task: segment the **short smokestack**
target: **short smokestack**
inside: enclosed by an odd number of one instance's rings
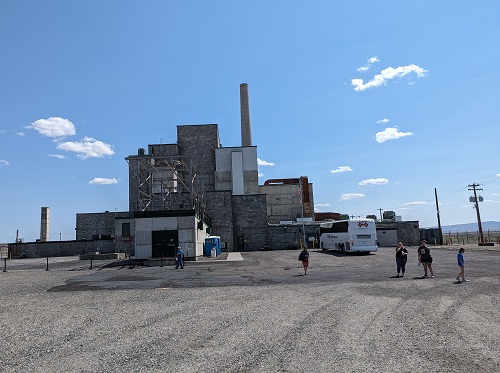
[[[42,207],[41,210],[41,221],[40,240],[41,242],[45,242],[49,241],[50,237],[50,208],[48,207]]]
[[[251,128],[250,119],[249,99],[248,90],[248,84],[243,82],[240,86],[240,100],[241,122],[241,129],[242,147],[252,146]]]

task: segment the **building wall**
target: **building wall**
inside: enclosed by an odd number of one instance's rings
[[[134,255],[134,249],[133,242],[123,243],[118,243],[113,240],[83,240],[81,241],[60,241],[40,242],[9,244],[9,252],[14,258],[24,252],[26,252],[30,258],[40,258],[62,256],[69,256],[80,255],[99,252],[100,253],[125,253],[128,255]]]
[[[231,191],[229,190],[223,190],[221,191],[210,191],[206,193],[206,213],[210,216],[212,225],[211,234],[216,236],[220,236],[222,242],[225,246],[225,251],[235,251],[233,233],[233,207]]]
[[[405,221],[401,222],[376,222],[377,238],[380,246],[396,246],[398,242],[402,242],[405,246],[418,246],[420,243],[420,236],[419,221]]]
[[[283,221],[296,221],[297,218],[301,218],[303,214],[302,210],[302,206],[300,202],[300,197],[298,193],[299,184],[277,184],[275,185],[263,185],[259,186],[260,193],[265,194],[267,202],[267,212],[268,222],[271,224],[278,224]],[[312,195],[312,186],[309,187],[310,193]],[[312,196],[310,196],[311,202],[312,200]]]
[[[233,225],[235,240],[239,236],[244,238],[244,250],[258,250],[266,246],[267,242],[267,227],[266,204],[266,196],[261,194],[254,194],[256,195],[232,196],[233,210]],[[236,242],[234,242],[234,247],[237,247]]]
[[[78,213],[76,216],[76,240],[91,240],[97,235],[115,237],[115,218],[119,217],[124,218],[131,217],[130,213],[126,212],[111,212],[107,211],[102,213]]]
[[[257,147],[229,147],[216,149],[215,154],[216,165],[215,180],[215,190],[231,190],[235,194],[254,194],[258,193],[258,176],[257,151]],[[235,190],[233,182],[240,177],[243,183],[242,190]],[[241,167],[235,169],[233,162],[236,154],[240,155],[241,159]]]
[[[203,256],[203,247],[205,239],[209,235],[206,231],[206,225],[200,226],[203,229],[198,229],[199,220],[194,216],[170,216],[166,217],[152,217],[136,218],[135,225],[135,257],[139,259],[152,258],[152,231],[173,230],[178,231],[178,241],[176,244],[181,246],[184,251],[185,257],[191,259]]]
[[[187,125],[177,126],[177,143],[179,151],[179,155],[190,157],[197,168],[197,176],[198,182],[203,184],[205,190],[215,190],[215,150],[220,147],[218,128],[217,124],[206,124],[204,125]]]

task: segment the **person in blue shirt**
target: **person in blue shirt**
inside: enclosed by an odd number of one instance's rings
[[[183,268],[183,252],[180,246],[177,248],[176,259],[176,267],[174,268],[178,269],[180,267],[182,270]]]
[[[470,281],[466,279],[465,280],[464,269],[464,259],[463,255],[464,251],[464,248],[460,248],[458,253],[457,255],[457,259],[458,265],[460,268],[460,272],[458,276],[456,278],[457,281],[466,282]],[[462,277],[462,280],[460,280],[460,277]]]

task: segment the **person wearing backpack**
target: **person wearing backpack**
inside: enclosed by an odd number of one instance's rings
[[[307,275],[308,264],[309,260],[309,254],[307,246],[304,246],[304,247],[299,256],[299,259],[302,263],[302,265],[304,269],[304,275]]]

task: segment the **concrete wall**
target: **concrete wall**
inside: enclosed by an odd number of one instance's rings
[[[257,194],[256,195],[232,196],[233,212],[233,226],[235,239],[239,236],[244,238],[244,246],[243,250],[258,250],[267,245],[267,227],[266,204],[266,195]],[[234,244],[236,248],[236,241]]]
[[[215,190],[232,190],[234,194],[254,194],[259,193],[258,184],[257,147],[228,147],[216,149],[215,154],[216,165],[215,182]],[[235,153],[241,157],[241,167],[234,167]],[[234,181],[241,178],[243,185],[241,186],[242,190],[235,190]]]
[[[197,176],[198,182],[203,184],[205,190],[214,190],[215,186],[215,149],[220,147],[218,128],[217,124],[207,124],[203,125],[187,125],[177,126],[177,142],[179,150],[179,155],[190,157],[197,168]]]
[[[60,241],[38,242],[13,244],[9,244],[9,252],[14,258],[24,252],[26,252],[30,258],[37,258],[63,256],[71,256],[97,252],[104,253],[115,253],[120,252],[129,255],[133,255],[134,251],[133,242],[123,243],[119,243],[112,240],[85,240],[83,241]]]
[[[259,185],[259,192],[266,195],[267,211],[267,215],[269,224],[278,224],[283,221],[296,221],[296,219],[302,217],[302,206],[300,203],[300,197],[298,193],[299,184],[280,184],[276,185]]]
[[[137,218],[135,222],[135,257],[139,259],[152,258],[152,231],[173,230],[178,231],[178,243],[184,250],[185,257],[191,259],[203,256],[203,250],[204,240],[208,235],[205,224],[202,229],[198,229],[198,224],[200,220],[194,216],[171,216],[167,217],[155,217]]]
[[[210,191],[206,193],[206,213],[211,217],[212,227],[211,234],[217,236],[221,236],[221,241],[225,246],[225,251],[235,251],[233,231],[233,207],[231,191],[229,189],[224,191]]]
[[[420,236],[419,221],[405,221],[401,222],[376,222],[377,238],[380,246],[396,246],[398,242],[402,242],[405,246],[418,246],[420,243]]]
[[[85,239],[92,240],[94,235],[104,235],[115,236],[115,218],[130,218],[134,215],[128,212],[111,212],[98,213],[80,213],[76,215],[76,240],[81,240]]]

